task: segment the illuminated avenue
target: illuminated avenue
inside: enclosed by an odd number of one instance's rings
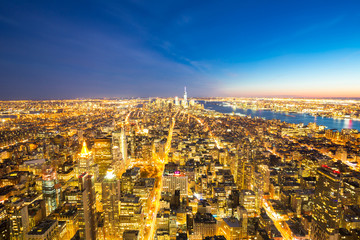
[[[110,100],[98,99],[39,101],[0,101],[0,160],[0,239],[134,239],[145,240],[200,239],[359,239],[360,233],[360,133],[356,130],[344,129],[340,132],[326,129],[313,123],[306,126],[272,120],[227,114],[205,109],[200,99],[188,99],[186,91],[183,98]],[[255,107],[254,101],[228,99],[205,99],[209,101],[219,101],[241,107],[248,101],[247,106]],[[279,101],[272,99],[256,101],[256,107],[263,106],[274,107]],[[302,101],[288,100],[293,108],[289,110],[310,108]],[[349,112],[356,118],[358,109],[352,102]],[[338,109],[342,102],[333,103],[326,108]]]

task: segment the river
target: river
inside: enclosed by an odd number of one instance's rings
[[[240,109],[236,109],[234,112],[231,106],[222,106],[220,102],[210,102],[198,101],[203,104],[205,109],[214,110],[221,113],[231,113],[233,112],[253,117],[259,117],[267,119],[276,119],[290,123],[298,124],[303,123],[305,126],[309,123],[314,122],[318,125],[324,126],[328,129],[332,129],[340,131],[343,129],[355,129],[360,131],[360,121],[348,119],[338,119],[307,115],[309,114],[295,113],[291,113],[279,112],[268,110],[262,110]]]

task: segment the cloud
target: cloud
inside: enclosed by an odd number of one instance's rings
[[[336,24],[340,22],[344,19],[344,16],[340,15],[328,21],[315,24],[309,26],[305,28],[299,30],[291,36],[295,38],[313,32],[320,30],[329,28]]]
[[[296,31],[292,34],[289,34],[288,36],[277,38],[262,44],[261,47],[267,47],[286,42],[296,39],[304,35],[315,32],[320,30],[327,29],[337,24],[343,20],[345,16],[341,15],[330,20],[310,25],[302,29]]]
[[[36,22],[42,22],[41,31],[34,31],[32,38],[18,39],[0,50],[12,58],[0,60],[0,68],[2,72],[2,78],[8,80],[2,87],[0,91],[2,99],[13,98],[18,95],[34,99],[39,97],[44,98],[120,96],[166,96],[179,95],[184,85],[188,86],[193,96],[202,94],[202,91],[211,92],[212,85],[204,83],[210,80],[198,70],[202,64],[187,59],[188,62],[166,57],[160,52],[146,45],[135,36],[128,36],[118,32],[111,32],[93,27],[81,27],[76,24],[54,18],[50,22],[42,21],[40,15]],[[165,46],[172,47],[169,42],[163,41]],[[17,69],[21,69],[20,73]]]

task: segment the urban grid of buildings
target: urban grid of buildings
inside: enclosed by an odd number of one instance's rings
[[[185,87],[184,97],[169,99],[106,99],[35,101],[0,101],[0,239],[21,240],[25,239],[98,240],[116,239],[133,240],[185,240],[292,239],[347,240],[360,239],[360,132],[350,129],[344,129],[339,132],[326,129],[313,123],[306,126],[271,120],[225,114],[205,109],[201,102],[188,98]],[[250,106],[274,108],[273,100],[264,100]],[[299,100],[298,109],[303,109],[304,103]],[[235,107],[243,107],[244,102],[237,102]]]

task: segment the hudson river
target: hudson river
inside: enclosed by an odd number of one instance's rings
[[[355,129],[360,131],[360,121],[353,120],[347,119],[337,119],[322,117],[317,116],[317,117],[312,116],[307,114],[295,113],[291,113],[277,112],[269,110],[264,110],[236,109],[234,113],[238,113],[253,117],[259,117],[267,119],[278,119],[289,123],[293,123],[297,124],[302,123],[306,125],[309,123],[314,122],[318,125],[326,126],[328,130],[329,129],[333,129],[341,131],[341,129]],[[215,111],[223,113],[231,113],[234,111],[231,107],[219,105],[222,103],[220,102],[208,102],[204,103],[204,101],[198,101],[204,105],[205,109],[215,110]]]

